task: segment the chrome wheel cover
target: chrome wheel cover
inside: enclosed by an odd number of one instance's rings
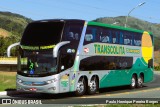
[[[77,84],[77,89],[75,89],[79,92],[77,93],[82,93],[84,90],[84,85],[83,81],[79,81]]]
[[[97,81],[94,80],[90,81],[90,86],[89,84],[90,88],[90,91],[94,92],[92,91],[96,91],[97,88],[96,83],[96,82]]]
[[[135,87],[136,83],[136,82],[135,78],[132,78],[132,81],[131,86],[134,87]]]
[[[142,77],[138,78],[138,85],[141,86],[142,86],[143,82],[142,78],[140,78]]]

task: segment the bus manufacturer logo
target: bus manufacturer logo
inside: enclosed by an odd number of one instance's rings
[[[71,49],[67,49],[67,53],[72,53],[72,50]]]
[[[67,49],[67,53],[75,53],[75,49]]]

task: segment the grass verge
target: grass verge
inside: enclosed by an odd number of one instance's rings
[[[0,71],[0,91],[2,91],[11,90],[16,88],[16,72],[10,72],[4,71]]]

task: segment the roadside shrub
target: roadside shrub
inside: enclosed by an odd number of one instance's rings
[[[154,70],[156,71],[160,71],[160,66],[154,66]]]

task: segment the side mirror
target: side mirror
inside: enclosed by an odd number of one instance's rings
[[[20,45],[20,42],[12,44],[7,48],[7,57],[10,57],[11,51],[12,48],[16,46]]]

